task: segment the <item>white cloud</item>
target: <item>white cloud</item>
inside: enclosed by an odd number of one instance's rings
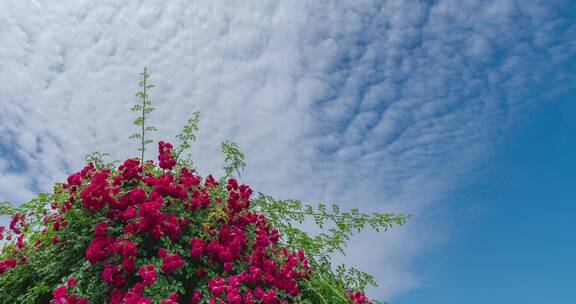
[[[157,109],[150,120],[161,130],[154,138],[170,140],[195,109],[202,112],[200,140],[191,151],[202,173],[220,170],[219,143],[229,138],[237,142],[249,157],[246,178],[256,189],[283,197],[294,197],[316,201],[336,201],[375,210],[397,210],[424,217],[430,209],[444,209],[439,202],[486,153],[501,133],[550,93],[545,84],[555,80],[560,91],[574,78],[560,69],[576,48],[569,22],[555,17],[555,9],[562,9],[560,2],[545,6],[533,1],[437,1],[433,3],[413,1],[251,1],[221,3],[214,1],[123,1],[73,1],[66,3],[10,1],[0,3],[0,148],[14,153],[0,156],[4,165],[17,158],[26,170],[15,172],[6,165],[2,167],[0,193],[3,198],[19,201],[31,196],[35,188],[49,192],[51,184],[81,167],[83,156],[96,150],[110,152],[116,160],[136,154],[136,144],[126,139],[131,132],[129,111],[141,67],[148,64],[157,88],[151,94]],[[416,220],[408,226],[383,236],[368,235],[359,239],[347,261],[375,271],[383,286],[370,294],[389,298],[420,284],[419,274],[410,268],[411,262],[444,231],[432,220]],[[374,242],[384,245],[364,253]]]

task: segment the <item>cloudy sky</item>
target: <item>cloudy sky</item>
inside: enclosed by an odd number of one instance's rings
[[[487,280],[477,281],[481,263],[468,257],[494,245],[497,252],[506,252],[508,236],[483,234],[486,226],[500,224],[503,230],[526,223],[508,212],[532,200],[534,220],[546,205],[561,214],[568,194],[558,197],[519,194],[548,184],[553,193],[571,193],[576,165],[567,156],[574,146],[557,144],[576,140],[575,126],[567,112],[575,113],[576,79],[576,2],[570,1],[391,0],[231,1],[55,1],[1,0],[0,5],[0,200],[23,202],[81,167],[85,154],[104,150],[115,160],[137,155],[136,143],[127,139],[133,131],[130,107],[135,101],[139,73],[146,64],[157,87],[150,95],[156,108],[150,122],[160,130],[153,138],[171,140],[194,110],[201,111],[199,140],[190,151],[201,172],[221,173],[220,142],[233,139],[247,155],[248,166],[243,179],[256,189],[281,198],[297,198],[312,202],[335,202],[374,211],[396,211],[414,214],[410,224],[382,235],[366,234],[356,238],[347,257],[338,259],[375,273],[381,287],[369,290],[371,296],[400,303],[436,302],[473,303],[465,296],[498,290],[507,303],[518,299],[499,284],[486,285],[497,272],[485,273]],[[492,257],[503,273],[527,274],[502,265],[521,250]],[[549,293],[560,294],[559,303],[568,303],[569,291],[550,289]],[[543,158],[556,162],[528,171]],[[543,251],[534,260],[556,258]],[[542,172],[548,172],[552,178],[532,180]],[[536,278],[521,286],[543,286]],[[518,159],[526,150],[538,151]],[[576,254],[573,246],[562,251]],[[538,298],[526,296],[525,303]]]

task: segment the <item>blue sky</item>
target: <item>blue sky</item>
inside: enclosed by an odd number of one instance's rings
[[[576,121],[574,117],[576,106],[574,95],[569,95],[555,103],[546,105],[524,126],[511,134],[490,160],[478,179],[452,198],[455,209],[461,210],[452,220],[452,241],[446,246],[442,246],[418,260],[418,267],[428,272],[429,286],[404,294],[393,303],[423,303],[427,301],[441,303],[573,303],[576,299],[576,292],[573,287],[576,264],[573,260],[576,255],[576,239],[573,214],[576,210]],[[466,212],[466,206],[473,206],[476,212]]]
[[[576,72],[576,1],[455,0],[419,1],[394,0],[320,1],[264,1],[220,2],[211,0],[137,1],[110,2],[76,1],[65,4],[45,1],[8,0],[0,2],[0,199],[21,203],[81,167],[85,154],[104,150],[115,160],[137,155],[136,144],[126,138],[132,133],[130,111],[141,68],[147,64],[157,87],[151,94],[156,110],[150,120],[159,130],[154,139],[170,140],[195,110],[202,112],[199,140],[191,151],[201,173],[221,172],[220,142],[233,139],[247,155],[248,166],[243,179],[255,189],[283,198],[297,198],[312,202],[333,202],[370,211],[395,211],[413,214],[413,221],[384,234],[367,233],[354,238],[347,256],[335,259],[373,272],[381,287],[369,289],[369,296],[405,303],[440,301],[468,302],[499,294],[505,303],[536,300],[553,291],[559,303],[571,301],[568,285],[570,244],[570,198],[574,198],[573,120]]]

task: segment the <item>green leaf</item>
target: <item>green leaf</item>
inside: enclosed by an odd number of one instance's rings
[[[144,117],[140,116],[141,117],[136,118],[133,122],[135,125],[142,126],[144,123]]]

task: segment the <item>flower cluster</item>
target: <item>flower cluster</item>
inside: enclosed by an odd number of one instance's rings
[[[66,285],[62,285],[58,287],[52,292],[53,298],[50,302],[52,304],[87,304],[89,300],[85,297],[78,298],[75,294],[72,293],[68,294],[69,290],[67,289],[74,289],[77,283],[77,279],[73,277],[67,281]]]
[[[174,158],[171,143],[159,142],[158,167],[152,161],[142,164],[136,159],[129,159],[116,168],[95,166],[92,162],[79,172],[70,175],[62,188],[66,198],[51,205],[52,212],[44,215],[43,222],[45,226],[41,234],[48,242],[43,243],[41,238],[32,240],[36,246],[65,246],[69,233],[78,233],[69,227],[82,215],[82,220],[90,223],[88,239],[83,250],[90,271],[96,272],[106,287],[107,302],[133,304],[160,303],[165,304],[182,303],[275,304],[300,302],[302,285],[312,274],[303,250],[290,250],[280,245],[280,231],[272,226],[266,216],[250,208],[252,191],[249,186],[238,183],[235,179],[217,180],[210,175],[203,179],[193,169],[178,164]],[[88,303],[92,294],[76,287],[76,279],[70,279],[67,284],[58,286],[53,290],[51,303]],[[27,227],[24,215],[14,214],[7,234],[4,227],[0,227],[0,239],[19,235],[14,253],[26,246],[22,231]],[[0,260],[0,274],[20,263],[16,259]],[[353,303],[369,303],[368,299],[360,292],[349,293]]]
[[[142,278],[142,282],[143,286],[147,286],[152,285],[157,278],[157,276],[155,270],[154,264],[150,264],[145,267],[144,266],[140,267],[138,272],[141,278]]]
[[[175,270],[184,266],[184,261],[180,256],[178,253],[176,253],[172,255],[167,255],[166,251],[161,249],[159,252],[159,255],[163,260],[161,267],[162,272],[169,275],[170,274]]]
[[[25,215],[17,213],[15,213],[12,217],[7,231],[5,226],[0,226],[0,240],[6,239],[7,241],[11,241],[16,236],[16,243],[14,248],[13,246],[12,252],[15,254],[22,250],[24,246],[24,232],[27,228],[26,222]],[[18,263],[17,259],[10,258],[5,260],[0,260],[0,275],[9,269],[16,267]],[[20,255],[20,261],[25,262],[28,258],[24,255]]]
[[[0,274],[1,274],[6,271],[6,270],[14,267],[17,265],[17,261],[14,259],[7,259],[9,260],[0,261]]]
[[[372,302],[367,298],[363,292],[359,291],[354,291],[356,292],[352,292],[348,293],[349,298],[354,302],[352,303],[365,304],[371,304]]]
[[[159,154],[158,158],[159,162],[159,167],[162,169],[171,170],[176,164],[176,160],[173,158],[172,153],[173,146],[171,144],[160,141],[159,144]]]

